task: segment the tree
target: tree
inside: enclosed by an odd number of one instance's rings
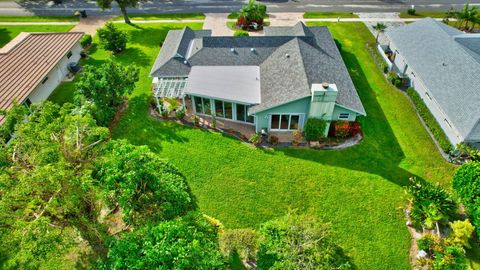
[[[258,257],[258,269],[351,269],[352,266],[340,247],[332,241],[328,226],[309,216],[288,214],[288,215],[277,220],[270,221],[262,225],[260,229],[260,243]]]
[[[316,118],[308,118],[307,122],[305,125],[305,137],[307,141],[318,141],[326,137],[325,136],[325,135],[327,123],[324,119]]]
[[[454,12],[454,17],[458,20],[460,24],[460,28],[462,28],[462,25],[464,22],[464,27],[463,27],[467,32],[469,29],[468,25],[470,21],[471,22],[473,23],[473,27],[478,21],[478,10],[476,6],[472,6],[470,7],[469,3],[468,3],[463,6],[463,8],[459,11]]]
[[[124,66],[110,60],[98,67],[88,65],[76,85],[76,89],[75,98],[77,105],[85,105],[90,108],[91,112],[100,125],[104,126],[108,124],[115,112],[116,107],[121,104],[127,95],[132,93],[136,83],[139,79],[139,69],[132,65]]]
[[[97,34],[100,40],[100,43],[105,50],[112,51],[114,54],[119,53],[125,50],[128,39],[126,32],[119,29],[111,22],[107,22],[104,27],[97,29]]]
[[[387,27],[384,23],[378,22],[377,23],[377,24],[373,26],[373,29],[377,31],[376,40],[377,44],[378,42],[379,34],[384,32],[387,28]]]
[[[114,241],[108,255],[108,259],[104,263],[103,268],[108,269],[224,269],[224,264],[219,250],[218,243],[217,228],[208,223],[206,219],[200,214],[193,212],[183,218],[160,223],[157,225],[126,233],[118,240]]]
[[[170,219],[183,214],[193,207],[192,202],[185,179],[177,169],[150,151],[147,146],[134,146],[124,141],[113,141],[109,145],[106,151],[110,153],[102,159],[98,161],[99,165],[95,176],[100,182],[106,192],[107,201],[114,206],[119,205],[122,211],[124,220],[130,224],[144,224],[150,222],[156,222],[167,219]]]
[[[32,113],[23,121],[15,125],[14,136],[8,145],[4,143],[0,152],[5,153],[0,170],[0,184],[1,188],[0,205],[0,249],[5,259],[4,268],[34,268],[52,266],[61,261],[68,252],[72,252],[71,248],[78,245],[78,239],[84,239],[90,243],[90,247],[99,257],[107,253],[96,225],[94,196],[92,191],[91,160],[98,156],[102,145],[108,135],[108,129],[96,126],[94,119],[90,115],[79,113],[72,104],[66,104],[62,107],[49,102],[37,105],[32,105]]]
[[[453,179],[452,184],[453,188],[465,206],[467,211],[471,218],[471,220],[476,229],[477,234],[480,235],[480,162],[468,162],[460,167],[455,173]]]
[[[124,18],[125,23],[130,24],[131,24],[131,22],[128,16],[126,8],[129,7],[135,7],[142,1],[140,0],[115,0],[117,3],[119,7]],[[104,10],[105,9],[111,9],[111,7],[113,0],[97,0],[97,5]]]

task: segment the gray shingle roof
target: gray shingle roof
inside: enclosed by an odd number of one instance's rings
[[[192,66],[259,66],[261,81],[261,103],[248,108],[250,113],[257,112],[311,95],[310,90],[311,84],[326,82],[336,84],[338,89],[337,103],[343,106],[365,115],[365,111],[339,52],[327,27],[307,27],[301,22],[292,27],[269,27],[265,29],[266,36],[244,37],[212,37],[207,33],[197,34],[192,30],[183,32],[178,30],[174,33],[168,34],[162,49],[152,69],[151,75],[156,77],[167,76],[187,76]],[[187,63],[184,58],[178,56],[177,53],[187,57]],[[188,34],[189,38],[185,38]]]
[[[459,42],[459,37],[470,35],[429,18],[428,18],[411,24],[388,31],[387,35],[415,72],[429,90],[431,94],[448,117],[450,122],[466,140],[480,140],[480,128],[476,128],[480,115],[480,63],[473,50],[468,48],[469,44]]]

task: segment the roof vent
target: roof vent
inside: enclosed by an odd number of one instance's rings
[[[323,82],[322,85],[322,86],[324,89],[328,89],[329,88],[329,84],[327,82]]]
[[[255,48],[252,47],[250,50],[251,52],[255,52]]]
[[[287,52],[285,55],[286,58],[289,58],[290,56]]]
[[[443,66],[447,66],[447,64],[446,63],[442,63]]]
[[[183,62],[185,65],[189,63],[187,62],[189,61],[185,60]]]
[[[230,50],[231,52],[235,52],[235,48],[232,47]]]

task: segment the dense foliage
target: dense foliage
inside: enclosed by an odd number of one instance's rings
[[[0,110],[0,116],[5,116],[4,121],[0,126],[0,138],[3,138],[2,141],[5,142],[11,138],[13,134],[13,132],[17,123],[21,123],[24,119],[29,109],[25,106],[14,103],[14,106],[9,110],[8,111],[4,110]]]
[[[127,233],[120,239],[114,242],[108,254],[108,258],[103,268],[108,269],[200,269],[223,269],[224,263],[218,247],[217,228],[213,226],[201,215],[193,212],[180,219],[163,222],[150,227],[145,227],[137,231]]]
[[[419,226],[423,226],[429,229],[438,229],[438,222],[448,220],[448,218],[454,216],[457,210],[457,204],[450,193],[449,193],[438,185],[434,185],[430,183],[414,178],[410,178],[411,184],[406,189],[408,193],[412,196],[411,207],[411,211],[410,215],[415,225]]]
[[[91,247],[99,257],[105,253],[96,220],[95,189],[92,185],[94,181],[91,175],[92,161],[100,154],[102,144],[108,136],[108,129],[101,127],[97,127],[92,117],[79,111],[72,104],[67,104],[62,107],[47,102],[39,105],[32,105],[32,113],[26,120],[15,125],[15,135],[8,145],[3,145],[0,152],[5,153],[0,171],[1,196],[0,200],[1,240],[0,253],[5,257],[2,268],[35,268],[53,266],[63,259],[80,236],[91,243]]]
[[[255,260],[258,247],[258,233],[251,229],[233,229],[229,230],[226,230],[220,234],[220,248],[223,254],[227,257],[231,256],[236,252],[240,257],[240,258],[246,261]]]
[[[124,141],[112,141],[108,147],[108,154],[101,161],[96,176],[105,188],[107,201],[114,206],[119,205],[123,212],[123,218],[127,223],[138,224],[144,224],[150,222],[157,222],[166,219],[170,219],[183,214],[192,208],[192,201],[184,177],[179,173],[177,169],[165,161],[149,150],[148,146],[134,146]]]
[[[107,22],[104,27],[97,29],[97,34],[100,40],[100,43],[104,49],[112,52],[116,54],[121,52],[125,50],[128,39],[126,32],[119,29],[111,22]]]
[[[449,224],[452,230],[450,236],[449,234],[448,242],[454,245],[455,245],[467,248],[471,248],[470,240],[471,240],[474,231],[474,227],[470,222],[469,220],[463,220],[465,221],[458,220],[453,222]]]
[[[419,95],[414,88],[408,88],[406,91],[410,98],[414,104],[418,113],[421,117],[440,146],[444,152],[448,154],[453,150],[452,144],[451,144],[443,130],[438,123]]]
[[[237,24],[243,28],[252,28],[253,24],[257,24],[260,28],[263,25],[264,19],[267,15],[267,9],[266,5],[262,4],[258,4],[255,0],[250,0],[247,4],[240,9],[239,15],[237,20]]]
[[[87,66],[79,80],[76,84],[76,90],[75,97],[77,105],[84,105],[92,114],[97,121],[99,125],[106,126],[110,121],[114,115],[117,107],[123,102],[126,96],[132,92],[135,87],[135,83],[139,80],[139,69],[133,65],[125,66],[113,61],[109,60],[99,67]]]
[[[91,35],[89,34],[85,34],[80,41],[80,43],[82,47],[83,49],[84,47],[84,49],[88,47],[92,44],[92,40],[93,40]]]
[[[317,118],[309,118],[306,123],[304,129],[306,141],[318,141],[324,138],[325,138],[325,132],[327,124],[325,120]]]
[[[452,181],[453,188],[458,195],[465,206],[467,211],[471,218],[472,222],[476,229],[477,235],[480,235],[480,162],[470,162],[461,166],[456,172],[453,178],[453,183]]]
[[[465,270],[469,269],[468,266],[465,251],[461,246],[453,245],[451,244],[445,239],[433,234],[428,234],[418,240],[418,245],[419,249],[425,251],[426,255],[418,258],[418,264],[424,268],[421,269],[449,270]]]
[[[259,233],[261,237],[258,256],[258,269],[282,269],[286,270],[301,269],[351,269],[352,266],[340,247],[334,243],[329,232],[328,226],[309,216],[301,216],[289,214],[283,218],[265,223],[260,229]]]

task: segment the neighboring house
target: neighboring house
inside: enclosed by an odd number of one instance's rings
[[[410,78],[412,87],[417,91],[440,125],[453,145],[464,142],[480,148],[480,34],[466,34],[441,22],[428,18],[386,32],[386,34],[390,41],[390,48],[395,69],[400,73]]]
[[[185,106],[191,106],[194,113],[201,115],[215,114],[216,118],[254,126],[256,132],[265,131],[282,131],[301,130],[309,117],[323,118],[329,121],[338,120],[355,121],[358,116],[366,116],[365,111],[352,81],[334,41],[327,27],[307,27],[301,22],[292,27],[265,27],[265,36],[243,37],[221,36],[211,36],[211,31],[207,30],[194,31],[187,27],[182,30],[173,30],[169,32],[152,69],[154,96],[158,98],[173,97],[188,99]]]
[[[9,43],[0,49],[0,109],[7,110],[13,106],[15,99],[19,104],[23,103],[27,105],[45,100],[66,76],[69,72],[66,66],[71,62],[78,62],[80,58],[80,54],[82,49],[79,42],[84,33],[68,32],[70,33],[21,33]],[[0,123],[4,122],[3,116],[0,116]]]

